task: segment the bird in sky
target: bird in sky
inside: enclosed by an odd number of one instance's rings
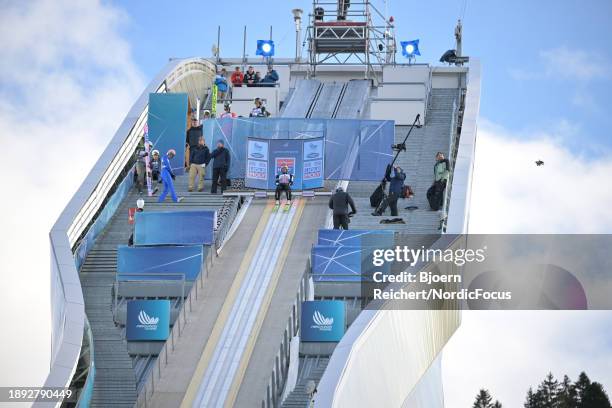
[[[544,161],[540,160],[536,160],[538,161],[535,161],[536,166],[540,166],[544,165]]]

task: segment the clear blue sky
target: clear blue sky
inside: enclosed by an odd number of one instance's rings
[[[514,131],[529,133],[536,129],[559,129],[568,136],[567,146],[587,151],[612,148],[612,138],[607,137],[611,127],[609,98],[612,94],[612,48],[609,42],[612,37],[612,2],[608,0],[469,1],[464,16],[464,53],[481,59],[483,70],[481,113],[484,118]],[[125,35],[132,45],[134,58],[147,77],[152,77],[170,57],[209,55],[217,36],[217,25],[222,25],[221,56],[240,56],[242,52],[242,29],[245,24],[248,28],[247,52],[253,55],[256,39],[268,37],[269,24],[273,24],[273,36],[277,44],[277,56],[293,56],[294,35],[291,9],[298,6],[308,12],[312,3],[304,1],[283,2],[266,0],[252,1],[217,2],[188,0],[180,2],[139,0],[112,3],[128,13],[130,22],[124,26]],[[389,1],[389,14],[395,16],[398,39],[420,38],[421,62],[436,62],[444,51],[454,47],[453,29],[456,21],[463,11],[464,0],[400,1]],[[374,1],[380,9],[385,10],[382,1]]]

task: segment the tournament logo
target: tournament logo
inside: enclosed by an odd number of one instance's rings
[[[331,331],[333,327],[334,319],[333,317],[326,317],[317,310],[313,314],[312,319],[315,324],[310,327],[313,329],[317,329],[320,331]]]
[[[138,315],[138,320],[140,324],[137,324],[136,327],[148,331],[154,330],[153,331],[157,330],[158,325],[159,321],[159,317],[151,317],[142,309]]]

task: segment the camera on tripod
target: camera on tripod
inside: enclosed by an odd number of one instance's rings
[[[391,145],[393,151],[401,152],[402,151],[406,151],[406,147],[405,143],[397,143],[399,144],[395,144]]]

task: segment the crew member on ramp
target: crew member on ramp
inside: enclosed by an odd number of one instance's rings
[[[173,182],[175,178],[172,168],[170,164],[170,160],[174,157],[176,153],[174,149],[170,149],[167,154],[162,157],[161,179],[163,184],[163,191],[158,200],[159,203],[163,202],[168,194],[169,193],[172,199],[175,203],[181,202],[183,199],[183,197],[177,197],[174,187]]]
[[[287,200],[287,205],[291,206],[291,197],[292,199],[291,191],[291,187],[293,184],[294,176],[288,172],[288,166],[282,166],[280,173],[276,175],[276,179],[275,181],[276,187],[275,194],[276,206],[280,205],[280,198],[283,190],[285,192]]]
[[[343,188],[338,187],[335,192],[331,197],[329,201],[329,208],[333,210],[333,223],[334,229],[338,229],[342,228],[348,231],[349,216],[356,213],[356,208],[353,200],[347,192],[344,192]],[[349,204],[351,208],[351,212],[348,211]]]

